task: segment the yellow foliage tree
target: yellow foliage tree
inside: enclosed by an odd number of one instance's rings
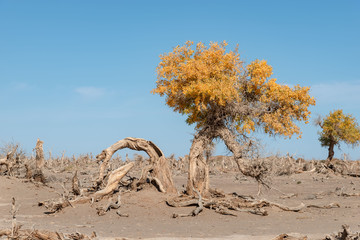
[[[255,60],[246,66],[240,59],[237,47],[234,51],[226,51],[227,42],[219,43],[213,42],[207,47],[202,42],[195,44],[189,41],[183,46],[177,46],[170,52],[160,56],[161,61],[157,68],[158,79],[152,93],[166,97],[166,104],[177,112],[187,115],[187,124],[194,124],[197,131],[190,150],[190,164],[187,190],[191,193],[193,187],[202,192],[206,192],[208,188],[208,168],[202,157],[205,146],[217,138],[222,138],[229,150],[233,152],[241,171],[245,172],[241,163],[243,149],[236,140],[236,136],[250,133],[260,128],[270,135],[282,135],[289,138],[294,134],[301,136],[300,128],[294,122],[299,121],[308,121],[310,115],[309,106],[315,104],[315,100],[309,94],[309,87],[301,87],[297,85],[292,88],[286,85],[278,84],[275,78],[271,78],[273,68],[263,60]]]
[[[336,145],[340,146],[340,142],[344,142],[346,144],[351,145],[354,147],[360,144],[360,128],[354,117],[350,114],[344,114],[341,109],[329,113],[329,115],[322,119],[318,119],[318,123],[322,130],[319,134],[320,135],[319,140],[322,147],[328,147],[328,160],[332,160],[334,153],[334,148]]]

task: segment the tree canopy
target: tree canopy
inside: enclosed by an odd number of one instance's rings
[[[297,85],[293,87],[278,84],[275,78],[271,78],[272,74],[272,67],[264,60],[256,60],[247,65],[241,60],[237,48],[232,51],[226,51],[227,42],[219,43],[213,42],[206,46],[200,42],[195,45],[189,40],[185,45],[175,47],[173,51],[160,56],[161,61],[157,68],[158,79],[152,93],[166,96],[166,104],[177,112],[187,115],[187,124],[194,124],[198,130],[206,126],[213,126],[222,125],[235,130],[240,133],[250,133],[260,126],[267,133],[271,135],[279,134],[288,137],[297,134],[302,135],[295,121],[308,121],[310,113],[309,106],[315,104],[314,98],[309,95],[309,87],[301,87]]]
[[[350,114],[344,114],[343,110],[339,109],[329,113],[325,118],[319,120],[318,123],[322,130],[319,134],[320,135],[319,139],[321,146],[325,147],[329,147],[329,154],[328,158],[331,160],[333,157],[334,153],[333,149],[335,145],[339,145],[341,141],[349,145],[355,146],[359,145],[360,141],[360,128],[354,117]]]

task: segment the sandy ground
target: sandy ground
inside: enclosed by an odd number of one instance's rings
[[[347,177],[309,173],[302,173],[297,175],[273,177],[272,186],[288,195],[294,193],[298,196],[286,199],[280,198],[281,192],[274,190],[264,190],[259,197],[289,206],[297,206],[301,203],[323,205],[331,203],[338,203],[340,208],[325,209],[307,208],[300,212],[288,212],[275,208],[268,209],[269,216],[261,216],[240,212],[235,212],[237,217],[218,214],[206,208],[198,217],[172,218],[173,213],[190,213],[194,207],[174,208],[167,206],[165,201],[168,196],[150,188],[137,192],[129,192],[122,195],[121,213],[129,214],[129,217],[119,217],[113,210],[102,216],[97,216],[96,207],[106,205],[107,200],[103,200],[91,206],[87,204],[77,205],[73,208],[67,208],[57,214],[49,215],[44,214],[45,209],[38,206],[38,202],[59,197],[57,191],[61,191],[60,184],[53,182],[48,184],[54,188],[43,186],[36,186],[32,183],[18,179],[4,176],[0,176],[0,228],[10,228],[11,224],[10,209],[11,198],[15,197],[20,208],[17,215],[18,222],[23,224],[23,228],[32,228],[58,231],[66,233],[79,232],[90,235],[92,231],[96,232],[100,239],[201,239],[270,239],[280,234],[285,233],[296,236],[307,235],[309,239],[320,239],[331,233],[339,231],[342,224],[348,224],[352,231],[360,231],[360,197],[347,197],[339,196],[333,192],[360,193],[360,178]],[[256,196],[257,190],[257,183],[250,179],[236,177],[236,174],[224,174],[211,177],[211,187],[221,189],[229,193],[236,192],[240,194]],[[180,192],[186,182],[186,175],[173,177]],[[316,193],[323,193],[324,196],[316,198]]]

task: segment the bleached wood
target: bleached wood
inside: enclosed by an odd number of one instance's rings
[[[95,185],[99,186],[101,184],[105,176],[105,171],[108,166],[109,162],[111,158],[115,152],[122,149],[127,148],[138,151],[143,151],[147,153],[150,158],[150,166],[147,171],[143,171],[140,180],[137,184],[142,184],[140,183],[146,182],[147,174],[150,173],[151,177],[156,179],[167,193],[176,193],[177,191],[174,185],[172,178],[171,173],[168,162],[160,148],[158,147],[152,142],[144,139],[128,137],[117,142],[109,147],[105,149],[96,157],[98,162],[102,161],[100,166],[99,175]]]

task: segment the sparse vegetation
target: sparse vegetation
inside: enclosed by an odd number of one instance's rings
[[[99,164],[91,153],[69,158],[64,155],[60,157],[52,157],[44,160],[43,174],[46,179],[45,183],[35,181],[32,174],[28,179],[26,164],[36,169],[36,157],[31,157],[21,154],[21,161],[15,162],[13,176],[21,181],[28,182],[40,188],[45,188],[58,193],[58,198],[50,199],[42,199],[39,204],[47,214],[56,214],[66,208],[71,212],[79,204],[85,204],[92,212],[101,217],[108,215],[129,218],[133,217],[122,204],[128,198],[131,191],[137,191],[151,189],[158,190],[151,180],[152,175],[146,175],[144,184],[135,188],[133,187],[144,175],[143,169],[151,166],[151,160],[140,155],[134,155],[133,159],[127,158],[125,162],[118,156],[112,157],[104,172],[104,179],[99,188],[94,188],[94,181],[99,177]],[[233,218],[244,213],[261,216],[271,216],[277,211],[299,212],[310,213],[316,209],[331,211],[343,206],[336,202],[314,202],[293,204],[289,205],[272,200],[268,200],[256,196],[239,194],[235,192],[227,193],[219,189],[210,189],[210,197],[203,198],[198,191],[196,196],[184,196],[180,198],[175,195],[169,195],[166,199],[167,205],[174,207],[196,206],[188,213],[182,213],[176,210],[167,217],[191,217],[200,214],[209,209],[219,214]],[[286,156],[274,156],[263,158],[257,157],[251,168],[255,169],[259,166],[266,168],[269,184],[273,178],[284,177],[290,177],[303,174],[314,174],[314,181],[326,181],[330,176],[356,177],[360,175],[360,162],[335,159],[336,169],[340,170],[335,172],[327,166],[326,161],[306,160],[288,155]],[[56,231],[31,229],[30,227],[21,228],[20,224],[16,223],[11,225],[0,228],[0,233],[3,238],[12,239],[36,239],[46,236],[50,239],[91,239],[95,236],[88,232],[84,234],[80,232],[69,234]],[[238,167],[233,156],[212,156],[208,153],[209,172],[211,176],[232,176],[234,181],[248,182],[247,176],[238,172]],[[173,155],[168,157],[169,166],[173,176],[184,177],[187,172],[189,160],[187,156],[177,158]],[[352,198],[360,196],[359,192],[339,188],[331,192],[320,192],[314,193],[314,199],[320,199],[330,194],[339,198]],[[291,193],[285,193],[276,188],[270,188],[280,193],[279,199],[297,199],[299,194]],[[307,185],[301,178],[293,182],[293,185]],[[344,235],[338,234],[330,235],[322,239],[342,239],[335,237]],[[9,176],[7,169],[3,168],[0,175]],[[16,208],[16,212],[21,212],[23,208]],[[352,236],[358,236],[344,228]],[[291,235],[284,234],[277,237],[282,237]],[[15,150],[20,149],[19,145]]]

